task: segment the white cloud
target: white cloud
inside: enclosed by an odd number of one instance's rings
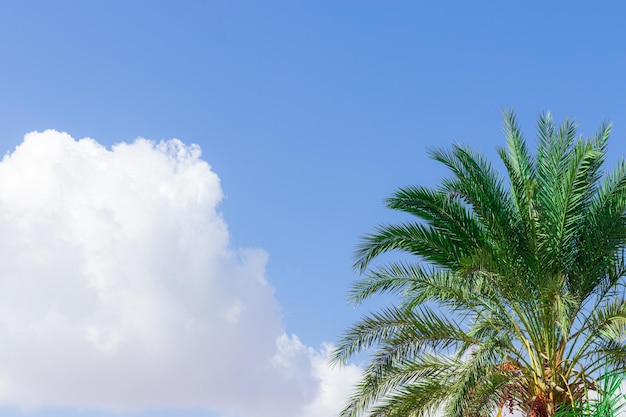
[[[68,134],[51,131],[28,134],[20,146],[0,162],[0,403],[27,408],[43,406],[93,407],[122,410],[162,407],[188,407],[199,406],[248,417],[324,417],[336,414],[357,376],[357,367],[330,369],[326,364],[326,352],[305,347],[296,337],[284,335],[280,308],[264,275],[267,254],[261,250],[230,248],[227,226],[216,208],[222,197],[219,178],[200,157],[200,149],[175,140],[155,143],[143,139],[106,148],[91,139],[73,140]]]
[[[328,365],[328,359],[333,349],[331,345],[326,345],[321,352],[312,353],[312,362],[314,375],[318,378],[320,382],[318,394],[313,401],[306,405],[299,417],[315,417],[336,416],[346,403],[351,394],[352,394],[356,384],[360,377],[363,370],[359,366],[352,364],[347,365],[344,367],[332,367]]]

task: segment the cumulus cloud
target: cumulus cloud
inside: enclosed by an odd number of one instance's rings
[[[0,161],[0,403],[29,408],[44,406],[94,407],[119,410],[165,407],[203,407],[245,417],[286,416],[323,417],[336,414],[357,375],[357,367],[331,369],[326,365],[327,349],[316,350],[301,344],[297,337],[284,334],[280,308],[265,277],[266,254],[263,250],[230,248],[227,225],[216,207],[223,196],[218,177],[202,159],[199,147],[173,140],[157,143],[142,139],[105,148],[92,139],[75,140],[67,134],[50,130],[26,135],[22,144]]]
[[[328,360],[333,349],[332,345],[325,345],[322,350],[317,352],[310,349],[309,353],[312,360],[313,372],[319,381],[318,393],[313,401],[305,406],[298,417],[312,417],[335,416],[345,405],[362,373],[363,370],[358,366],[354,364],[350,364],[344,367],[329,367]]]

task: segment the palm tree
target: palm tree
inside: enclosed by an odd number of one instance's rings
[[[433,150],[430,157],[444,164],[453,174],[434,188],[414,186],[399,189],[387,202],[388,207],[415,216],[414,220],[395,225],[383,225],[364,237],[356,253],[355,267],[363,276],[351,289],[349,299],[356,305],[376,294],[389,293],[397,295],[398,303],[364,317],[344,334],[337,347],[332,360],[343,364],[359,352],[370,351],[370,362],[341,416],[418,417],[437,412],[446,417],[501,415],[505,406],[532,417],[545,417],[573,407],[591,390],[597,390],[602,371],[621,372],[626,369],[626,304],[624,296],[624,248],[626,241],[626,164],[623,160],[610,175],[603,172],[610,126],[605,123],[592,138],[578,137],[576,123],[567,120],[558,127],[548,112],[538,117],[538,146],[535,154],[529,151],[512,111],[504,114],[507,148],[498,149],[509,181],[502,180],[486,159],[464,146],[453,146],[451,150]],[[398,251],[413,255],[399,261],[379,260],[381,254]]]

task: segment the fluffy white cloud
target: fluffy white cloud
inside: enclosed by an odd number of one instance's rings
[[[69,135],[51,130],[26,135],[24,142],[0,162],[0,403],[22,407],[59,406],[129,409],[200,406],[242,416],[261,417],[323,417],[335,415],[356,377],[357,368],[328,369],[325,353],[302,345],[297,337],[284,335],[280,308],[263,274],[268,255],[261,250],[231,249],[226,224],[216,208],[222,196],[219,178],[200,157],[200,148],[174,140],[157,143],[141,139],[107,149],[91,139],[74,140]]]
[[[320,352],[309,351],[312,358],[313,372],[320,382],[318,394],[313,401],[306,405],[298,417],[313,417],[336,416],[338,412],[342,409],[348,399],[353,392],[355,385],[362,373],[362,369],[356,365],[352,364],[342,367],[332,367],[327,363],[333,348],[329,344]]]

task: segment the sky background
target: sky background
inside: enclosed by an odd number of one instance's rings
[[[614,123],[609,162],[613,163],[626,153],[626,7],[619,2],[589,2],[219,1],[6,1],[0,2],[0,152],[5,156],[0,169],[0,415],[57,416],[323,417],[335,415],[359,372],[359,361],[344,369],[326,367],[326,352],[348,326],[380,301],[356,310],[346,304],[346,292],[357,277],[350,267],[358,238],[378,224],[403,219],[385,209],[382,201],[401,185],[434,185],[446,173],[426,155],[430,147],[466,143],[495,159],[497,147],[503,145],[501,110],[514,108],[531,144],[537,113],[550,109],[557,119],[576,118],[583,134],[592,134],[605,119]]]

